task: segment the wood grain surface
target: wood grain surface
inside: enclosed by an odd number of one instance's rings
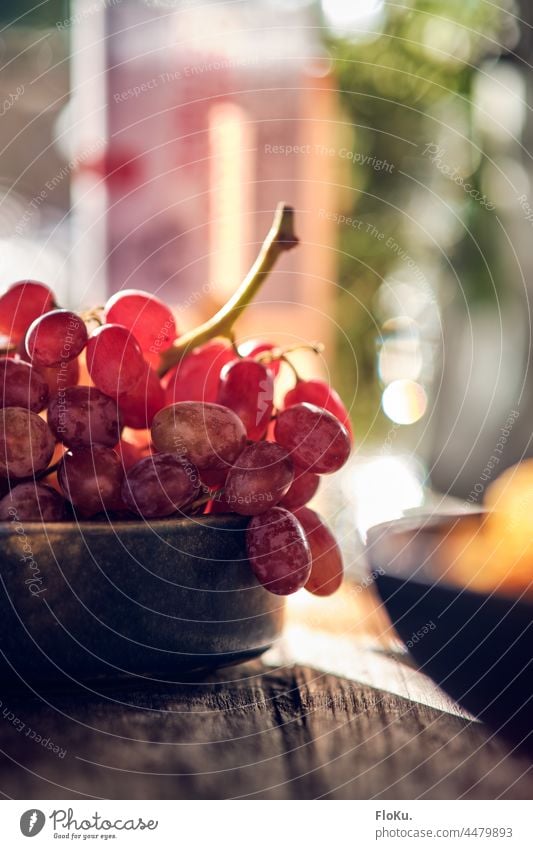
[[[226,798],[457,799],[532,798],[533,768],[527,757],[512,752],[482,725],[470,719],[429,681],[394,652],[395,639],[369,595],[348,592],[337,601],[335,618],[323,605],[297,610],[290,619],[284,643],[263,659],[177,684],[111,682],[104,686],[79,686],[70,691],[0,692],[0,790],[7,798]]]

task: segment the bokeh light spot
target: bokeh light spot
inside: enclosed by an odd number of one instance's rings
[[[415,381],[407,379],[395,380],[387,386],[382,395],[382,406],[385,413],[393,422],[403,425],[415,424],[425,413],[427,408],[427,396],[423,386]]]

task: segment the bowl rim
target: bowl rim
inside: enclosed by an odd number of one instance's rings
[[[176,516],[146,519],[121,519],[79,520],[49,521],[18,519],[6,520],[0,521],[0,538],[19,534],[15,526],[23,526],[25,535],[45,534],[60,533],[81,533],[91,535],[95,533],[99,535],[121,533],[121,535],[144,533],[151,530],[152,524],[157,527],[158,532],[163,531],[185,532],[197,526],[225,532],[244,531],[248,523],[253,517],[234,513],[228,514],[203,515],[196,517],[185,516],[181,517]]]
[[[418,513],[415,515],[405,515],[398,518],[384,521],[371,526],[367,530],[367,536],[376,532],[389,530],[413,530],[417,529],[421,531],[436,529],[440,526],[447,525],[465,519],[476,519],[480,520],[490,512],[486,509],[475,509],[475,510],[444,512],[440,513],[427,511]]]
[[[531,614],[533,610],[533,601],[524,597],[518,597],[493,590],[489,592],[472,587],[456,584],[445,579],[441,581],[418,574],[409,574],[407,569],[387,570],[382,563],[377,563],[372,551],[374,542],[379,543],[385,534],[390,538],[401,532],[419,531],[421,535],[438,532],[440,528],[452,527],[456,523],[468,519],[480,521],[491,512],[486,509],[480,509],[462,512],[440,513],[421,513],[416,516],[406,516],[377,524],[368,529],[365,547],[371,570],[378,585],[381,579],[391,580],[399,584],[416,584],[427,589],[434,588],[455,595],[460,594],[488,600],[497,600],[503,605],[511,605]],[[375,534],[376,540],[371,539]]]

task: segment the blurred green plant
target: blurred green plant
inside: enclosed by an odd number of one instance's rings
[[[386,3],[380,31],[370,36],[333,38],[328,46],[333,57],[344,110],[353,129],[352,145],[358,156],[351,169],[350,189],[343,212],[365,222],[363,227],[340,226],[340,280],[342,291],[339,315],[350,316],[347,339],[339,339],[338,361],[341,390],[348,400],[354,390],[353,349],[357,352],[358,392],[356,411],[358,430],[369,429],[374,436],[390,425],[380,410],[381,390],[376,371],[376,346],[381,318],[376,308],[376,295],[383,280],[398,267],[398,253],[386,245],[390,237],[419,268],[438,263],[439,247],[420,235],[425,228],[432,229],[426,206],[430,181],[437,194],[436,176],[449,185],[452,181],[439,175],[424,150],[428,144],[440,141],[443,129],[459,138],[466,133],[465,145],[475,151],[471,119],[472,83],[480,61],[498,56],[517,33],[511,0],[498,4],[477,0],[413,0],[402,5]],[[482,251],[492,271],[497,268],[494,220],[491,211],[453,184],[449,213],[452,225],[454,215],[461,219],[460,237],[446,249],[446,264],[455,273],[469,302],[494,296],[494,284],[479,256]],[[482,155],[478,157],[467,181],[481,193]],[[369,167],[364,155],[393,164],[391,169]]]
[[[0,19],[4,24],[28,27],[41,28],[53,27],[57,22],[67,18],[69,5],[68,0],[3,0],[0,4]]]

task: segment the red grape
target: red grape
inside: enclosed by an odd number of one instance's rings
[[[122,423],[130,428],[143,429],[149,428],[156,413],[166,405],[166,396],[157,373],[145,362],[144,375],[132,391],[118,396],[118,401]]]
[[[79,380],[79,375],[80,371],[78,359],[73,359],[57,366],[44,367],[40,366],[33,366],[44,379],[48,386],[50,395],[54,395],[59,391],[71,386],[76,386]]]
[[[140,347],[135,338],[128,329],[120,325],[112,324],[106,324],[96,329],[89,338],[86,351],[87,367],[91,378],[99,389],[106,394],[113,397],[132,391],[140,381],[145,371],[145,364]]]
[[[232,465],[243,449],[246,443],[246,436],[243,423],[232,411],[222,406],[215,404],[188,401],[171,405],[159,411],[154,418],[151,429],[152,441],[158,451],[173,453],[187,459],[199,469],[219,469]]]
[[[160,300],[150,293],[133,289],[127,289],[116,293],[108,301],[105,307],[105,314],[107,323],[113,323],[124,326],[130,330],[139,344],[143,352],[160,353],[171,346],[177,335],[175,319],[171,310]]]
[[[54,450],[55,442],[52,434],[46,422],[37,414],[21,407],[7,407],[0,410],[0,476],[19,478],[29,477],[43,470],[48,466]]]
[[[43,378],[46,382],[48,386],[50,396],[56,394],[60,389],[77,385],[80,373],[80,362],[78,357],[71,360],[60,363],[54,366],[45,367],[31,361],[31,359],[26,350],[25,337],[23,337],[17,346],[15,352],[11,352],[8,356],[18,362],[24,362],[32,366]]]
[[[71,448],[90,445],[96,443],[112,448],[118,442],[120,435],[119,415],[117,403],[94,386],[77,386],[65,389],[51,399],[48,411],[48,423],[57,440]]]
[[[336,390],[327,384],[324,380],[299,380],[296,384],[285,396],[283,405],[285,409],[293,405],[306,402],[325,409],[338,418],[352,437],[352,431],[350,419],[348,412]]]
[[[270,592],[280,595],[289,595],[303,587],[308,581],[311,569],[311,552],[302,526],[293,514],[281,507],[274,507],[259,516],[253,517],[246,531],[246,543],[248,556],[254,573],[261,584]]]
[[[275,440],[289,451],[294,462],[302,466],[308,471],[320,474],[335,472],[344,465],[350,454],[351,442],[348,432],[335,416],[321,408],[304,402],[290,407],[278,414],[275,427]]]
[[[213,340],[194,349],[181,360],[177,366],[168,373],[165,380],[167,392],[167,400],[168,404],[183,401],[195,401],[216,402],[221,368],[235,359],[235,354],[232,348],[226,343],[219,340]]]
[[[302,507],[310,501],[316,493],[320,482],[319,476],[300,467],[294,464],[294,480],[289,489],[281,500],[280,505],[291,510]]]
[[[241,355],[243,357],[255,359],[259,354],[273,351],[277,346],[272,343],[265,340],[257,339],[251,339],[239,344],[238,348]],[[264,363],[274,378],[278,375],[280,369],[281,363],[280,359],[275,359],[270,362]]]
[[[175,512],[195,498],[199,490],[199,473],[191,464],[187,464],[174,454],[163,453],[149,456],[136,463],[127,473],[122,486],[122,496],[125,503],[131,510],[147,518],[167,516]]]
[[[48,385],[39,372],[27,363],[9,358],[0,360],[0,407],[23,407],[37,413],[47,406],[49,394]]]
[[[246,428],[249,439],[260,439],[264,434],[272,415],[274,384],[272,375],[265,366],[251,359],[240,359],[228,364],[221,371],[217,402],[233,410],[243,422]]]
[[[334,593],[341,585],[343,578],[343,559],[338,545],[333,535],[317,513],[305,507],[295,510],[295,515],[303,527],[311,550],[312,558],[311,573],[305,587],[311,593],[318,596],[328,596]]]
[[[13,343],[17,343],[25,334],[30,324],[38,317],[54,308],[53,294],[49,288],[41,283],[29,280],[24,280],[13,284],[0,298],[0,333],[9,337]]]
[[[121,489],[124,473],[120,458],[114,450],[101,445],[95,445],[78,447],[66,452],[61,459],[58,470],[58,482],[64,494],[80,512],[84,517],[90,517],[100,512],[123,508]]]
[[[84,321],[77,315],[69,310],[59,309],[47,313],[36,319],[30,326],[27,332],[25,343],[27,353],[33,364],[46,367],[53,366],[70,361],[78,356],[85,346],[88,336]]]
[[[11,491],[0,500],[0,521],[43,521],[48,522],[61,521],[67,519],[67,504],[64,498],[53,488],[44,484],[33,481],[19,484],[11,489]]]
[[[265,512],[277,504],[290,487],[294,475],[292,463],[286,451],[279,445],[263,441],[248,445],[239,456],[227,477],[225,487],[225,500],[232,510],[243,515],[257,515]]]

